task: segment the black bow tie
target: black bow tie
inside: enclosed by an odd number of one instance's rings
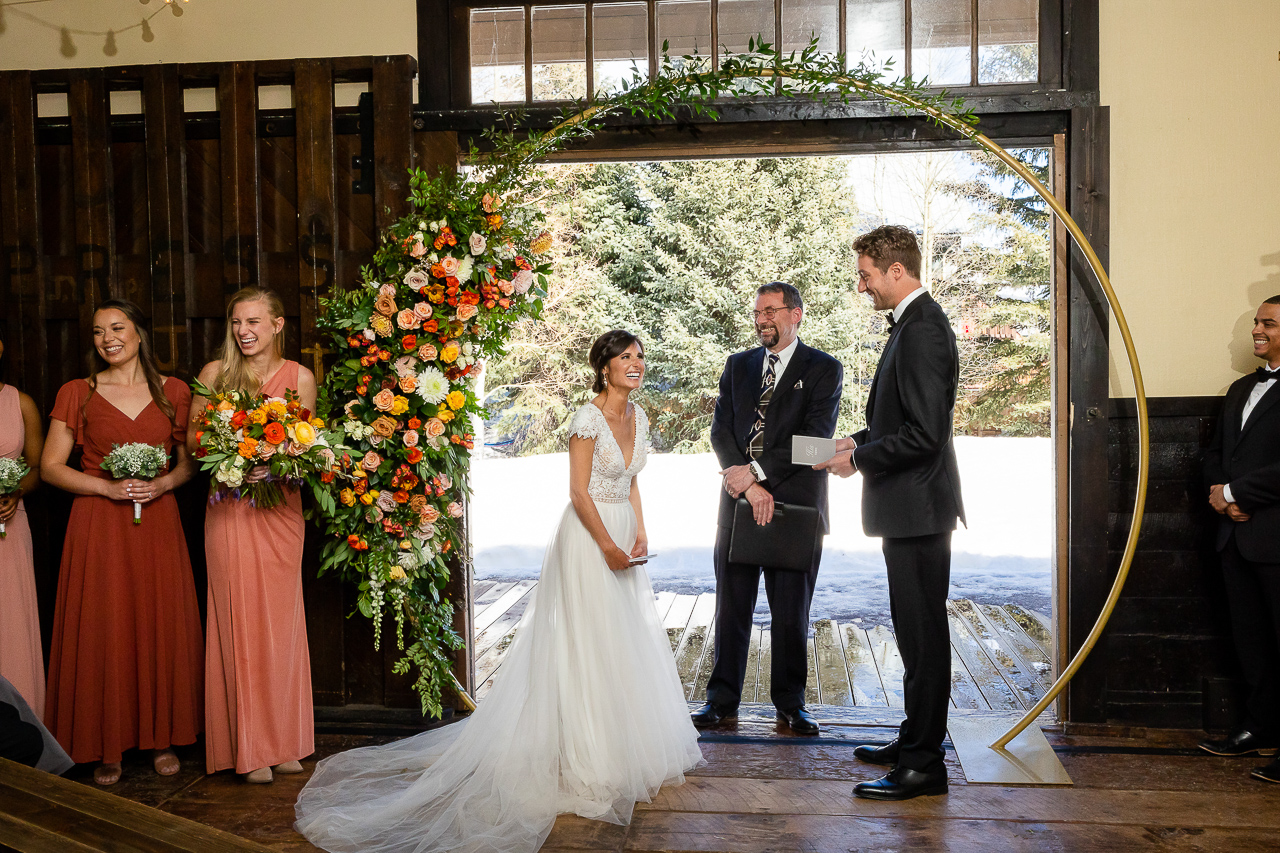
[[[1255,380],[1260,383],[1280,378],[1280,369],[1272,371],[1265,367],[1259,366],[1255,372]]]
[[[896,325],[896,321],[894,317],[894,313],[891,311],[885,315],[887,320],[888,326],[891,330]]]

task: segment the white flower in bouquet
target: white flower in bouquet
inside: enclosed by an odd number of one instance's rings
[[[397,557],[397,561],[400,566],[407,570],[413,570],[419,568],[420,562],[416,554],[412,551],[401,551]]]
[[[218,482],[230,488],[237,488],[243,484],[244,472],[232,459],[219,464],[216,470],[215,477]]]
[[[24,460],[5,457],[0,457],[0,495],[9,495],[17,491],[21,481],[31,469]],[[0,540],[7,536],[4,522],[0,522]]]
[[[486,238],[479,232],[473,232],[469,239],[469,247],[472,255],[479,255],[483,254],[487,246]]]
[[[470,280],[474,267],[474,258],[468,254],[461,260],[456,276],[460,282],[465,282]]]
[[[417,376],[418,384],[417,393],[428,403],[437,405],[445,399],[449,392],[449,384],[443,373],[437,368],[433,366],[428,366]]]
[[[122,445],[113,445],[112,451],[105,456],[100,466],[115,479],[137,479],[150,480],[157,476],[168,463],[169,455],[163,446],[132,442]],[[134,524],[141,524],[141,503],[134,501]]]

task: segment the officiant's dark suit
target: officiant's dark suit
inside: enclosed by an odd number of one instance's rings
[[[913,233],[901,227],[885,226],[860,237],[853,246],[858,253],[859,291],[871,294],[876,310],[890,310],[891,330],[872,381],[866,406],[866,428],[841,442],[842,449],[853,443],[851,464],[847,453],[828,464],[833,472],[847,477],[854,469],[862,472],[862,518],[865,535],[881,538],[887,571],[892,621],[904,666],[904,719],[897,740],[879,751],[858,747],[857,757],[895,767],[888,777],[856,786],[857,795],[893,799],[947,792],[943,749],[951,684],[949,631],[946,604],[949,582],[952,533],[964,516],[958,469],[952,436],[960,363],[954,333],[943,310],[919,284],[920,253]]]
[[[819,508],[823,533],[828,532],[827,474],[791,463],[792,435],[831,437],[835,430],[843,378],[842,366],[834,357],[804,344],[795,337],[803,312],[798,292],[789,285],[774,283],[761,287],[756,309],[779,310],[778,316],[756,314],[756,329],[765,345],[729,356],[721,379],[709,438],[721,467],[727,472],[753,470],[757,486],[775,501]],[[771,655],[770,696],[782,717],[798,732],[818,731],[811,718],[789,712],[803,711],[807,666],[807,640],[809,609],[821,557],[821,536],[808,571],[792,571],[728,562],[734,502],[733,476],[726,476],[726,489],[721,490],[714,558],[717,598],[715,633],[715,664],[707,685],[708,708],[693,717],[699,725],[734,715],[741,697],[760,577],[763,572],[771,616]],[[762,436],[753,450],[752,444],[767,367],[766,358],[775,349],[785,352],[788,338],[796,343],[783,370],[775,376],[765,412]],[[782,331],[781,346],[769,344],[772,327]],[[796,308],[784,307],[788,298]]]
[[[1214,754],[1239,755],[1280,746],[1280,295],[1259,306],[1253,329],[1254,353],[1269,364],[1235,381],[1228,389],[1213,440],[1206,452],[1204,470],[1210,505],[1221,514],[1215,543],[1221,559],[1237,655],[1250,690],[1241,725],[1224,740],[1206,740],[1201,747]],[[1267,781],[1280,782],[1280,760],[1253,772]]]

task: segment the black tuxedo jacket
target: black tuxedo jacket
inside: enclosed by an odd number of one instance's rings
[[[834,357],[799,342],[783,374],[777,378],[767,412],[762,453],[757,460],[767,477],[762,484],[776,501],[820,508],[824,534],[828,529],[827,473],[791,463],[791,439],[794,434],[828,438],[834,435],[842,389],[843,367]],[[729,356],[720,380],[710,435],[711,443],[722,469],[751,462],[748,452],[750,430],[755,420],[764,368],[765,347],[759,347]],[[734,499],[722,490],[717,523],[723,527],[732,527]]]
[[[908,304],[900,320],[893,328],[874,375],[866,407],[867,428],[855,434],[854,462],[864,477],[862,503],[863,524],[866,535],[892,538],[922,536],[955,530],[957,519],[964,520],[958,468],[952,437],[954,408],[958,389],[959,363],[955,337],[944,311],[926,292]]]
[[[1246,522],[1234,522],[1222,515],[1217,537],[1217,549],[1222,550],[1234,530],[1240,555],[1253,562],[1280,563],[1280,381],[1273,385],[1258,402],[1242,427],[1241,418],[1245,403],[1257,383],[1251,373],[1229,386],[1213,440],[1206,453],[1204,470],[1206,485],[1229,484],[1235,501],[1251,518]]]

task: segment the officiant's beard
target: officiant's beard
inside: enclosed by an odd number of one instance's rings
[[[775,346],[779,340],[779,333],[776,326],[759,327],[758,325],[756,332],[762,346],[769,348]]]

